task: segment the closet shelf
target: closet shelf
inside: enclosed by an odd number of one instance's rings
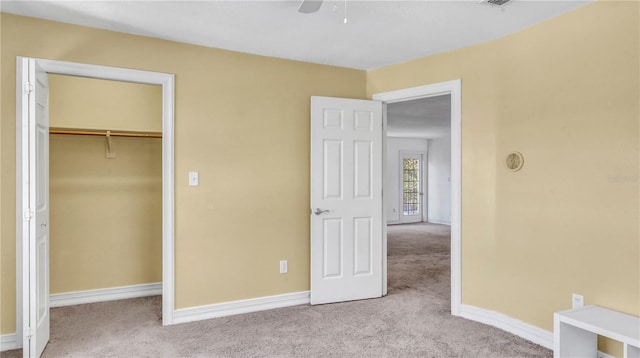
[[[122,131],[91,130],[60,129],[50,128],[49,131],[50,134],[80,135],[99,136],[105,137],[108,135],[112,137],[133,137],[156,138],[162,138],[162,133],[154,132],[144,132]]]

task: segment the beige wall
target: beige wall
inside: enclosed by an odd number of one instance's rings
[[[141,138],[113,138],[112,148],[117,155],[116,159],[105,159],[105,141],[104,137],[65,135],[50,135],[50,290],[51,294],[158,282],[162,282],[162,146],[161,139]]]
[[[112,151],[118,156],[114,159],[105,158],[105,137],[62,135],[50,135],[50,293],[59,293],[158,282],[162,280],[162,139],[112,137]],[[162,88],[155,86],[68,76],[49,75],[50,96],[49,123],[51,127],[140,131],[162,131]]]
[[[73,76],[49,75],[50,97],[50,128],[70,128],[156,132],[162,132],[162,87],[158,85],[151,85],[105,80],[99,80]]]
[[[176,174],[176,307],[180,308],[305,290],[309,290],[309,98],[313,95],[360,98],[366,97],[366,72],[362,71],[249,55],[11,15],[2,13],[1,102],[1,204],[0,208],[2,257],[1,333],[12,333],[15,328],[15,56],[25,56],[172,73],[176,74],[175,132]],[[187,172],[192,170],[200,171],[200,187],[189,187]],[[289,274],[279,275],[278,261],[289,259]]]
[[[636,315],[640,314],[640,303],[639,112],[639,2],[598,2],[499,40],[372,71],[368,75],[368,94],[462,78],[462,303],[499,312],[547,330],[552,330],[552,312],[570,307],[570,293],[584,294],[586,304],[598,304]],[[509,173],[502,164],[506,154],[514,150],[524,153],[525,165],[521,172]]]

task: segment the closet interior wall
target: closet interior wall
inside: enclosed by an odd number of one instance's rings
[[[50,293],[54,294],[162,282],[162,140],[158,138],[111,137],[111,154],[116,158],[107,158],[107,138],[102,136],[84,135],[50,134]],[[50,127],[77,130],[102,130],[160,133],[162,129],[162,98],[161,87],[157,86],[65,76],[50,75]]]

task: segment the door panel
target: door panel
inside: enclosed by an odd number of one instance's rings
[[[311,125],[312,129],[311,198],[311,304],[317,304],[378,297],[382,295],[382,108],[381,102],[323,97],[312,97]]]
[[[343,156],[342,141],[336,140],[325,140],[323,143],[324,152],[323,161],[323,183],[324,193],[323,198],[326,200],[333,199],[342,200],[343,185],[342,178],[342,160]]]
[[[323,222],[324,227],[323,230],[323,255],[324,259],[323,266],[323,278],[327,278],[342,277],[342,265],[343,259],[342,250],[343,242],[342,219],[324,219]]]
[[[50,327],[49,316],[49,196],[49,157],[48,92],[48,81],[47,74],[36,64],[36,84],[35,88],[36,108],[35,127],[36,135],[35,148],[36,156],[35,160],[36,166],[35,181],[37,189],[35,210],[36,236],[36,290],[36,305],[38,314],[36,320],[36,356],[40,356],[49,340]]]
[[[357,199],[372,199],[372,193],[371,189],[373,164],[372,162],[373,158],[372,154],[373,144],[371,141],[354,141],[354,176],[355,174],[354,183],[354,197]]]
[[[354,268],[354,276],[372,274],[371,267],[372,269],[372,257],[371,257],[373,241],[372,224],[371,218],[354,218],[354,227],[355,231],[354,235],[355,245]]]

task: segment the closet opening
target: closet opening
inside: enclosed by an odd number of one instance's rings
[[[50,308],[148,296],[161,296],[162,289],[162,86],[49,74],[49,246]],[[65,329],[55,322],[58,315],[52,314],[51,336],[57,336],[56,328]],[[161,305],[156,301],[152,308],[160,321],[162,314]],[[123,314],[119,312],[108,312],[114,315]],[[67,309],[65,315],[75,311]]]

